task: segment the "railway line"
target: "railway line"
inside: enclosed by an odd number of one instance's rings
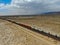
[[[15,24],[23,27],[32,31],[43,35],[53,39],[59,41],[60,41],[60,37],[56,36],[58,35],[53,35],[49,33],[47,33],[43,31],[41,31],[35,28],[28,25],[22,24],[23,23],[18,23],[14,21],[8,19],[2,18],[0,19],[5,20]]]
[[[14,28],[20,27],[19,28],[22,27],[21,29],[22,29],[21,32],[19,32],[19,34],[22,32],[22,33],[24,33],[23,35],[26,35],[25,39],[26,38],[26,40],[24,39],[25,40],[25,44],[23,43],[18,45],[60,45],[60,37],[57,36],[55,35],[53,35],[49,33],[47,33],[41,30],[41,31],[31,26],[28,25],[26,25],[22,23],[19,23],[10,19],[6,19],[6,18],[0,18],[1,20],[7,21],[7,22],[13,23],[11,24],[12,27],[14,27],[13,29],[14,30]],[[14,23],[15,25],[19,25],[16,27],[13,26]],[[23,29],[22,28],[23,28]],[[18,29],[17,30],[18,30]],[[17,33],[16,33],[17,34]],[[21,36],[20,36],[21,37]],[[24,36],[23,36],[24,37]],[[24,41],[23,42],[24,42]],[[16,45],[17,45],[17,44]]]

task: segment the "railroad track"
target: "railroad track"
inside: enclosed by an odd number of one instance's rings
[[[14,21],[3,18],[0,19],[5,20],[15,24],[23,27],[35,32],[43,35],[53,39],[59,41],[60,41],[60,36],[59,38],[56,34],[56,36],[49,33],[47,33],[43,31],[41,31],[37,29],[27,25],[20,23],[18,23]]]

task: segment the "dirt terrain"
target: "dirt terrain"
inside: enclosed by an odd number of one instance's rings
[[[60,41],[56,40],[44,35],[34,32],[28,29],[13,23],[8,21],[7,20],[9,20],[19,23],[27,25],[37,29],[41,31],[43,31],[47,33],[49,33],[53,35],[58,35],[56,36],[60,37],[60,15],[48,15],[50,16],[46,15],[43,15],[39,16],[30,16],[24,17],[24,16],[22,17],[18,16],[20,17],[6,17],[8,18],[4,17],[3,18],[3,19],[7,19],[5,20],[0,19],[0,38],[1,42],[0,40],[0,45],[60,45]],[[3,44],[3,42],[4,42],[4,43]]]
[[[20,23],[31,26],[31,27],[36,28],[40,30],[44,30],[43,31],[51,34],[56,35],[59,37],[60,37],[60,15],[42,15],[40,16],[27,17],[14,17],[16,18],[9,17],[8,20],[10,20],[14,21],[18,23]]]
[[[5,20],[0,19],[0,45],[60,45],[60,41],[58,41],[43,35],[35,32],[31,31],[30,30],[15,24]],[[4,43],[3,44],[3,42],[4,42]]]
[[[44,38],[41,38],[40,40],[39,35],[37,38],[37,34],[35,35],[34,36],[35,33],[31,31],[28,31],[28,29],[26,29],[17,25],[11,23],[3,20],[0,20],[1,21],[0,24],[0,45],[50,45],[49,42],[43,43],[41,43],[47,40],[43,40]],[[46,39],[47,38],[45,38],[45,39]],[[4,42],[4,43],[3,44],[3,42]],[[52,42],[52,44],[53,44],[53,43]]]

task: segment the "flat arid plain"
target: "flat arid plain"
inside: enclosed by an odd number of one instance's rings
[[[60,15],[38,15],[38,16],[7,16],[7,17],[1,17],[1,19],[0,19],[0,45],[60,45]],[[17,25],[17,24],[23,24],[23,25],[30,26],[31,28],[33,28],[39,31],[42,31],[42,33],[38,33],[39,32],[33,31],[27,27],[27,28],[20,25]],[[44,33],[43,35],[42,33]],[[47,35],[45,35],[46,33]],[[52,38],[50,36],[52,36]],[[16,22],[14,23],[14,22]],[[56,37],[54,38],[54,37]],[[57,39],[57,38],[59,38]],[[49,35],[50,35],[50,36]],[[56,38],[56,39],[55,39]],[[4,42],[4,43],[3,43]]]

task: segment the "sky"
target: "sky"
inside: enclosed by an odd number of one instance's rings
[[[0,16],[11,15],[26,15],[35,14],[39,14],[43,13],[50,12],[60,11],[60,0],[0,0]]]

